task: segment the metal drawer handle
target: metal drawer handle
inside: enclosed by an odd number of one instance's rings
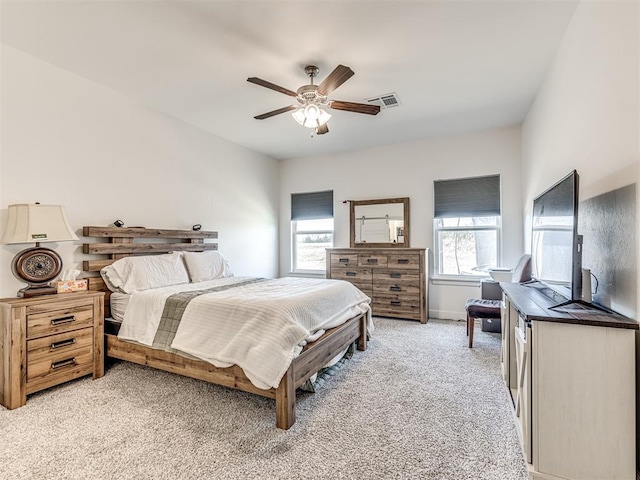
[[[401,305],[401,301],[390,301],[390,304],[393,306],[399,306]]]
[[[54,319],[51,320],[51,325],[55,326],[63,324],[70,323],[74,322],[76,320],[74,315],[69,315],[71,316],[67,316]]]
[[[56,362],[52,362],[51,365],[51,369],[53,370],[64,367],[76,365],[76,359],[75,357],[67,359]]]
[[[347,271],[346,274],[348,276],[357,276],[357,272]]]
[[[349,259],[347,258],[340,258],[339,261],[341,263],[349,263]]]
[[[389,290],[392,291],[401,291],[401,287],[400,287],[397,285],[393,285],[389,287]]]
[[[368,260],[367,258],[367,263],[370,264],[376,264],[378,263],[378,259],[376,258],[369,258]]]
[[[392,272],[391,274],[390,272],[390,277],[393,278],[401,278],[401,274],[400,273]]]
[[[397,263],[400,264],[409,264],[409,260],[407,259],[398,259]]]
[[[59,342],[55,342],[50,345],[50,347],[52,350],[64,347],[75,344],[76,342],[76,338],[72,338],[70,339],[64,340]]]

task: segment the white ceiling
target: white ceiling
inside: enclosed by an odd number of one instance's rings
[[[517,0],[309,1],[178,0],[170,1],[2,1],[2,42],[8,45],[122,93],[146,105],[249,148],[278,159],[295,158],[521,123],[549,67],[578,1]],[[369,97],[396,91],[402,105],[373,116],[333,110],[329,134],[312,138],[309,130],[298,125],[288,113],[260,121],[252,117],[293,103],[291,97],[245,82],[253,75],[292,90],[309,82],[302,68],[309,63],[320,66],[319,82],[339,63],[351,67],[356,74],[331,95],[331,99],[360,102]]]

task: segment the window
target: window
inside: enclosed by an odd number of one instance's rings
[[[491,176],[434,181],[435,276],[486,276],[489,269],[497,266],[500,253],[501,223],[500,194],[500,175]]]
[[[292,194],[291,202],[292,212],[291,219],[292,241],[292,271],[299,273],[311,273],[324,272],[326,268],[326,253],[325,249],[333,246],[334,227],[333,223],[333,191],[328,191],[296,194]]]

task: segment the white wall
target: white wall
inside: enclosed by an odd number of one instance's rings
[[[639,182],[640,163],[640,4],[634,1],[616,2],[612,0],[604,2],[583,1],[577,9],[556,57],[555,62],[523,125],[523,176],[525,216],[529,217],[532,198],[570,170],[576,168],[581,176],[581,201]],[[637,320],[638,307],[619,309],[614,297],[611,307]],[[636,335],[636,355],[640,355],[640,335]],[[637,458],[640,461],[640,440],[636,438]],[[640,375],[640,358],[637,358],[636,375]],[[640,404],[636,408],[636,418],[640,421]],[[636,289],[640,284],[640,278],[636,269]],[[636,223],[636,239],[640,238],[640,231]],[[636,244],[636,258],[640,258],[640,251]],[[616,232],[609,233],[614,241]],[[640,402],[640,390],[635,397]],[[636,292],[636,299],[640,298],[640,292]],[[640,386],[640,377],[635,384]]]
[[[523,252],[521,186],[521,133],[519,125],[469,135],[442,137],[360,150],[339,154],[281,161],[280,170],[280,276],[290,273],[290,194],[295,193],[333,189],[334,195],[335,247],[349,247],[349,207],[342,200],[362,200],[379,198],[410,197],[411,247],[433,247],[433,180],[494,174],[502,174],[503,196],[503,264],[513,266]],[[478,285],[429,285],[430,317],[465,319],[464,304],[466,299],[480,295]]]
[[[579,172],[581,201],[637,182],[640,163],[640,138],[639,15],[639,2],[596,2],[588,1],[581,3],[576,11],[553,65],[523,124],[523,189],[525,213],[525,229],[529,226],[533,198],[573,169]],[[637,310],[620,312],[634,317]]]
[[[129,226],[188,230],[195,223],[201,223],[204,230],[219,230],[219,248],[229,259],[236,274],[277,276],[278,167],[276,161],[136,103],[114,91],[96,84],[9,47],[2,47],[2,136],[0,170],[0,228],[5,228],[7,204],[40,202],[65,205],[70,223],[80,236],[82,225],[107,225],[120,218]],[[0,252],[0,296],[14,296],[22,284],[10,274],[10,265],[13,255],[29,245],[2,245]],[[62,255],[66,268],[81,268],[81,242],[49,244]]]

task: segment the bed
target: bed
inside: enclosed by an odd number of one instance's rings
[[[120,306],[124,314],[123,322],[107,318],[105,322],[105,351],[107,356],[148,366],[274,399],[276,410],[276,427],[289,429],[295,422],[296,389],[355,342],[359,351],[367,349],[367,337],[372,326],[368,301],[331,310],[331,305],[342,302],[357,302],[361,292],[343,290],[345,282],[329,280],[315,281],[307,279],[259,279],[226,275],[211,279],[196,268],[189,270],[189,285],[182,280],[174,285],[129,291],[124,284],[114,286],[108,271],[121,273],[126,266],[148,260],[174,262],[178,255],[189,266],[187,259],[220,258],[205,252],[217,251],[217,232],[136,228],[98,227],[83,227],[83,236],[98,238],[97,243],[84,243],[83,252],[94,257],[83,262],[83,269],[93,275],[89,277],[89,290],[105,292],[105,316],[111,318],[110,300],[113,290],[128,290],[113,294],[114,307]],[[274,292],[281,297],[298,298],[301,304],[288,303],[284,310],[289,314],[302,316],[303,330],[286,319],[272,332],[287,331],[287,341],[297,343],[293,350],[288,342],[284,350],[270,354],[265,341],[253,339],[254,325],[276,323],[277,312],[271,308],[269,296]],[[202,337],[200,328],[211,329],[206,308],[215,308],[225,328],[218,327],[216,334],[236,324],[243,315],[248,319],[244,331],[229,333],[235,347],[226,352],[242,352],[242,356],[203,353],[201,342],[193,341]],[[160,347],[155,342],[164,330],[163,326],[177,321],[166,316],[172,309],[168,299],[184,307],[177,320],[178,328],[169,334],[170,343]],[[141,318],[144,305],[153,305],[163,313],[151,328]],[[269,365],[267,375],[260,369],[273,358],[276,365]],[[246,304],[250,313],[235,312]],[[125,284],[133,276],[128,269]],[[154,282],[143,278],[142,283]],[[194,288],[200,295],[190,293]],[[263,353],[255,359],[256,351]],[[222,337],[217,342],[228,342]]]

